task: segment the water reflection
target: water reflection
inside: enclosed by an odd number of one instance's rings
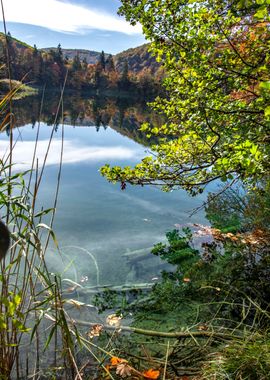
[[[145,120],[155,124],[161,123],[157,116],[149,111],[142,103],[134,105],[132,99],[93,97],[80,98],[71,94],[66,94],[64,98],[64,151],[61,184],[54,228],[61,248],[62,256],[52,247],[47,257],[50,269],[55,272],[61,272],[65,278],[79,283],[84,287],[108,284],[115,285],[141,283],[150,283],[159,276],[162,262],[149,253],[152,246],[165,239],[165,233],[178,225],[183,225],[189,222],[201,223],[205,222],[203,212],[195,215],[191,220],[189,216],[191,210],[201,204],[204,194],[196,199],[189,197],[183,190],[165,194],[153,187],[129,187],[123,192],[119,185],[109,184],[99,173],[99,168],[106,163],[113,165],[134,165],[145,154],[149,141],[138,128]],[[40,164],[44,157],[49,137],[52,133],[53,138],[42,185],[39,201],[45,208],[52,207],[58,173],[61,147],[61,131],[60,116],[56,116],[60,98],[47,93],[41,108],[41,98],[27,98],[13,105],[16,118],[16,126],[21,128],[14,129],[14,137],[17,141],[14,153],[15,160],[20,168],[26,168],[30,165],[38,124],[40,126],[37,156]],[[0,148],[2,152],[7,148],[8,143],[6,134],[0,134]],[[80,278],[85,280],[82,284]]]
[[[148,122],[155,125],[159,125],[161,121],[160,117],[151,111],[145,102],[134,104],[134,98],[98,96],[87,96],[83,97],[73,93],[64,95],[63,104],[63,120],[65,125],[84,127],[95,127],[97,132],[102,128],[106,130],[108,126],[125,136],[129,137],[143,145],[147,146],[152,142],[139,129],[142,122]],[[60,95],[55,93],[46,92],[44,100],[41,96],[21,99],[14,104],[14,113],[16,116],[16,126],[20,127],[30,123],[34,129],[39,120],[50,126],[55,125],[57,130],[62,120],[62,111],[58,112]]]
[[[80,146],[79,143],[69,139],[64,140],[64,152],[63,163],[66,164],[88,162],[100,162],[116,160],[133,159],[139,156],[138,151],[135,149],[128,148],[123,146],[105,147],[95,146]],[[16,143],[16,149],[14,149],[13,159],[15,163],[14,167],[17,170],[26,170],[31,168],[33,154],[35,147],[35,141],[28,141],[18,140]],[[46,165],[59,165],[62,143],[61,139],[55,139],[51,142],[50,153],[46,161]],[[49,142],[49,139],[44,139],[39,142],[36,153],[41,163],[44,160]],[[0,151],[4,153],[4,158],[8,155],[9,149],[9,141],[5,140],[6,141],[0,141]]]

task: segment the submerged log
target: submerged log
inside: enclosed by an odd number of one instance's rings
[[[103,329],[108,330],[117,330],[126,332],[139,334],[149,336],[159,337],[180,339],[193,338],[200,338],[198,337],[207,338],[211,338],[215,339],[228,340],[241,339],[241,336],[237,335],[219,332],[211,331],[191,331],[169,332],[165,332],[152,330],[148,330],[144,329],[127,326],[120,326],[116,328],[113,326],[106,324],[102,325]],[[89,327],[93,327],[97,324],[86,321],[72,319],[70,322],[71,324]]]
[[[93,294],[100,293],[108,291],[121,292],[129,292],[141,290],[150,290],[154,284],[150,283],[140,283],[142,284],[130,285],[110,286],[98,286],[86,288],[81,288],[76,291],[80,294]]]
[[[79,287],[73,290],[72,291],[72,295],[75,291],[78,295],[93,295],[104,292],[111,291],[119,293],[124,292],[133,292],[141,290],[142,291],[147,291],[151,290],[151,289],[154,284],[155,283],[140,283],[142,284],[130,285],[111,286],[109,285],[103,286],[83,287]],[[63,291],[63,295],[67,295],[71,294],[71,292],[65,291]]]
[[[152,256],[150,253],[153,248],[154,247],[148,247],[150,248],[145,248],[132,251],[124,253],[122,256],[123,257],[127,259],[127,260],[130,264],[135,263],[139,261],[149,260],[149,259],[153,258],[153,254]]]

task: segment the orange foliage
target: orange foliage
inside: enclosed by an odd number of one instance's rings
[[[111,365],[114,366],[116,366],[123,363],[127,363],[127,360],[116,357],[111,357],[110,362],[111,360]]]
[[[141,378],[141,376],[146,379],[150,379],[155,380],[159,378],[160,372],[159,370],[155,370],[151,368],[142,372],[142,373],[137,370],[129,365],[127,360],[117,357],[113,356],[110,360],[111,364],[106,366],[107,371],[109,371],[113,366],[116,370],[116,374],[120,375],[122,377],[126,377],[131,376],[132,373]]]
[[[158,379],[159,375],[160,375],[160,371],[158,370],[151,369],[144,371],[142,374],[144,378],[151,379]]]
[[[222,243],[226,242],[230,242],[234,244],[239,245],[245,244],[250,250],[255,252],[263,248],[269,247],[270,241],[270,234],[268,230],[256,229],[251,232],[238,233],[234,234],[230,232],[226,233],[221,232],[221,230],[214,228],[197,224],[194,224],[195,227],[199,228],[199,230],[193,234],[196,236],[212,236],[214,240]]]

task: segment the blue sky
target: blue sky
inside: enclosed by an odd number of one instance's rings
[[[117,9],[121,4],[121,0],[4,0],[4,5],[7,28],[11,35],[31,45],[36,44],[38,48],[58,46],[59,42],[63,48],[75,48],[94,50],[99,51],[104,50],[105,52],[114,54],[127,49],[131,47],[135,47],[145,43],[140,26],[132,27],[122,18],[117,15]],[[1,23],[1,28],[3,32],[3,23]]]

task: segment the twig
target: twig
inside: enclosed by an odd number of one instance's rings
[[[163,380],[166,380],[166,373],[168,360],[169,352],[170,343],[168,339],[167,348],[165,360],[165,362],[163,376]]]

